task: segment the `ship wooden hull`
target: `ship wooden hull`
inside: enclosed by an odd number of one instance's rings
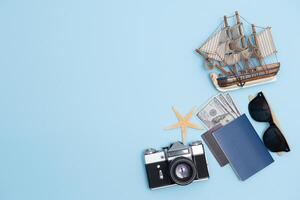
[[[271,63],[273,64],[268,64],[263,66],[259,66],[254,69],[251,70],[251,72],[243,72],[237,77],[233,75],[231,75],[219,77],[215,74],[211,74],[211,79],[216,88],[220,91],[226,91],[238,89],[242,87],[247,87],[255,85],[263,84],[275,81],[276,80],[276,76],[278,72],[280,67],[280,63]]]

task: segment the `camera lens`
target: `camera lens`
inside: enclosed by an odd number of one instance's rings
[[[190,176],[191,170],[189,166],[183,163],[178,165],[177,165],[175,169],[175,173],[178,178],[182,179],[186,178]]]
[[[196,169],[194,164],[190,159],[183,157],[179,157],[175,159],[170,163],[170,174],[171,178],[176,184],[181,185],[185,185],[189,184],[195,179],[196,175]]]

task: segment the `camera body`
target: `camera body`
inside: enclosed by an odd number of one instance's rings
[[[185,145],[180,142],[173,143],[168,147],[166,147],[159,151],[157,151],[154,149],[148,149],[144,152],[146,172],[147,174],[149,186],[150,189],[154,189],[176,185],[187,185],[195,181],[205,180],[209,178],[209,176],[205,154],[203,144],[199,140],[188,145]]]

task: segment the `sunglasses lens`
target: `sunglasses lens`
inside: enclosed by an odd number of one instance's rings
[[[273,125],[274,126],[270,126],[265,132],[263,136],[263,140],[265,145],[270,151],[275,152],[285,151],[288,152],[290,151],[289,147],[284,137],[281,132],[277,127]]]
[[[270,122],[272,118],[270,109],[266,100],[261,91],[253,100],[249,103],[248,108],[250,114],[253,119],[260,122]]]

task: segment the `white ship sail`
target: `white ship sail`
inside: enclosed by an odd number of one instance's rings
[[[235,40],[241,37],[242,35],[240,32],[240,28],[242,31],[243,27],[242,23],[239,24],[237,24],[231,27],[230,29],[231,39],[234,40]]]
[[[198,50],[205,53],[208,58],[214,60],[218,61],[224,64],[224,66],[232,65],[236,64],[249,55],[244,53],[242,57],[241,53],[245,50],[245,48],[242,43],[242,39],[244,36],[240,33],[243,28],[242,23],[235,25],[231,27],[225,27],[216,33],[203,44]]]
[[[272,36],[271,32],[271,28],[269,27],[258,33],[257,34],[257,43],[259,50],[260,48],[261,56],[264,58],[272,55],[276,53],[277,52],[276,49]]]
[[[241,57],[239,53],[235,54],[225,55],[225,64],[228,65],[232,65],[236,64],[240,61]]]
[[[219,61],[223,61],[224,59],[224,55],[226,50],[226,46],[223,41],[227,41],[228,37],[226,32],[227,28],[223,28],[210,38],[198,49],[206,54],[208,58]]]

